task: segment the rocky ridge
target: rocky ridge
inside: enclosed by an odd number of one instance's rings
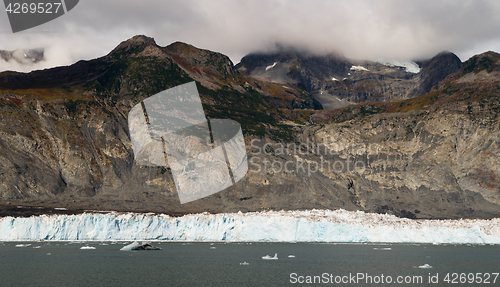
[[[339,54],[317,55],[291,48],[280,48],[277,52],[263,53],[256,53],[245,56],[236,67],[241,72],[256,78],[280,83],[297,85],[313,95],[327,109],[337,108],[360,102],[383,102],[389,100],[400,100],[418,96],[430,91],[432,87],[449,75],[460,68],[461,62],[457,56],[449,52],[443,52],[430,59],[409,64],[421,67],[418,73],[410,72],[402,66],[369,61],[349,60]]]

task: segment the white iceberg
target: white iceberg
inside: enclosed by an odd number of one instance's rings
[[[96,248],[92,246],[83,246],[79,249],[84,250],[95,250]]]
[[[120,249],[122,251],[130,251],[137,247],[141,245],[141,244],[136,241],[137,242],[134,242],[125,246]]]
[[[18,244],[16,245],[14,246],[19,248],[22,247],[28,247],[32,245],[30,244]]]

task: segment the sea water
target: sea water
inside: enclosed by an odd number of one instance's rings
[[[135,287],[146,286],[305,286],[500,286],[500,278],[495,278],[495,274],[500,272],[500,247],[496,245],[479,245],[385,244],[281,243],[202,242],[198,243],[166,242],[155,242],[151,244],[163,249],[158,251],[120,251],[126,242],[5,242],[0,244],[0,286],[131,286]],[[263,255],[278,256],[278,260],[263,260]],[[488,283],[476,283],[488,279]],[[85,246],[94,248],[80,249]],[[387,283],[390,277],[391,284]]]

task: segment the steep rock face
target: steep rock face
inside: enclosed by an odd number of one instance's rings
[[[259,80],[235,71],[226,56],[181,43],[159,48],[150,37],[138,36],[122,43],[108,55],[91,61],[82,61],[72,66],[28,73],[0,73],[0,204],[27,206],[62,207],[75,210],[90,209],[166,212],[172,214],[199,212],[228,212],[282,209],[338,208],[395,214],[399,216],[422,218],[490,217],[500,215],[498,192],[498,119],[499,79],[496,54],[484,55],[464,64],[461,69],[438,84],[438,89],[413,99],[371,107],[361,104],[333,112],[348,114],[347,120],[338,121],[327,111],[315,111],[311,95],[287,85]],[[163,90],[196,79],[207,118],[231,118],[242,124],[249,161],[249,172],[240,182],[224,191],[184,205],[180,204],[169,167],[143,167],[134,162],[127,122],[128,111],[143,99]],[[361,77],[366,70],[350,68],[344,72]],[[336,166],[319,168],[324,161],[338,162]],[[288,154],[279,148],[279,144],[290,147]],[[313,143],[322,147],[321,152],[315,152]],[[363,164],[365,171],[352,170]],[[362,151],[362,144],[371,149]]]
[[[418,76],[418,85],[413,91],[409,92],[412,97],[421,95],[432,90],[430,89],[435,86],[449,75],[459,70],[462,64],[459,58],[455,54],[448,52],[442,52],[431,59],[426,61],[421,62],[422,69]]]
[[[363,201],[370,197],[368,190],[373,190],[373,186],[379,185],[381,189],[406,191],[393,194],[398,200],[408,192],[421,203],[432,197],[434,201],[419,205],[435,208],[435,212],[441,212],[450,207],[444,207],[443,202],[454,202],[456,206],[469,206],[461,211],[462,214],[483,212],[489,208],[497,209],[500,202],[499,146],[497,142],[500,105],[500,75],[498,67],[500,56],[495,53],[485,53],[474,57],[464,63],[460,69],[446,78],[431,93],[397,103],[376,106],[379,112],[385,111],[390,113],[367,116],[358,112],[363,108],[367,111],[369,107],[350,107],[352,112],[357,111],[358,115],[349,121],[328,124],[314,133],[321,143],[335,147],[340,144],[355,143],[377,144],[379,150],[371,155],[367,153],[358,155],[368,162],[368,173],[356,177],[359,182],[354,179],[352,186],[358,186],[358,190],[364,189]],[[372,197],[369,202],[378,201],[385,193],[377,193],[377,197]],[[327,123],[332,121],[318,116],[318,120]],[[331,114],[330,119],[334,119],[339,114]],[[479,61],[489,64],[476,66]],[[429,195],[421,195],[426,190],[430,191]]]
[[[308,52],[290,48],[286,48],[280,47],[277,52],[271,53],[260,53],[250,54],[242,58],[240,63],[235,67],[240,72],[262,80],[284,84],[290,84],[297,85],[313,95],[325,107],[336,106],[335,102],[321,96],[321,92],[329,87],[333,78],[341,78],[346,77],[352,64],[342,56],[335,54],[330,54],[323,56],[319,56]]]
[[[330,108],[336,108],[359,102],[382,102],[390,100],[398,100],[408,98],[408,91],[412,89],[416,84],[416,74],[408,72],[401,67],[389,66],[373,62],[362,62],[351,67],[348,75],[344,78],[331,82],[331,84],[325,87],[324,91],[319,91],[323,98],[337,98],[341,100],[342,105],[336,106],[330,106]]]
[[[327,125],[314,133],[319,142],[333,149],[339,147],[354,146],[343,157],[349,156],[366,164],[366,170],[362,173],[342,173],[352,178],[351,188],[358,204],[364,208],[374,211],[378,209],[405,210],[412,213],[417,217],[433,214],[444,217],[451,212],[466,217],[497,211],[500,203],[499,185],[500,159],[498,155],[500,147],[495,139],[499,136],[499,130],[494,121],[487,124],[474,118],[481,113],[474,107],[475,113],[467,114],[467,104],[455,106],[453,110],[440,109],[434,112],[417,111],[406,114],[386,115],[378,115],[363,121],[355,120],[347,123]]]
[[[306,52],[292,49],[283,49],[273,53],[258,53],[245,56],[236,67],[241,72],[263,80],[272,81],[285,84],[292,84],[303,88],[317,99],[325,109],[332,109],[346,106],[353,103],[364,102],[382,102],[390,100],[400,100],[414,97],[430,91],[432,87],[459,68],[461,63],[457,56],[448,52],[441,53],[429,60],[419,62],[421,69],[419,73],[409,72],[403,67],[391,64],[385,64],[369,61],[352,61],[338,55],[332,54],[324,56],[312,55]],[[416,62],[408,64],[416,66]]]
[[[235,67],[241,72],[252,76],[258,78],[285,83],[299,83],[308,90],[313,90],[319,88],[313,79],[322,81],[324,79],[333,77],[335,75],[346,75],[351,65],[343,56],[332,54],[324,56],[320,56],[290,48],[280,48],[277,52],[271,53],[260,53],[250,54],[242,58],[240,63]]]

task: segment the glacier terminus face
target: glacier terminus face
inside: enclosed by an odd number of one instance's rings
[[[385,214],[374,214],[341,210],[310,210],[308,211],[276,211],[247,213],[199,214],[192,214],[179,217],[164,215],[128,213],[85,213],[77,215],[45,215],[22,218],[5,217],[0,219],[0,241],[19,241],[42,240],[65,241],[133,241],[137,240],[188,241],[212,242],[216,241],[233,242],[330,242],[353,243],[357,242],[404,243],[500,244],[500,219],[482,220],[412,220]]]

